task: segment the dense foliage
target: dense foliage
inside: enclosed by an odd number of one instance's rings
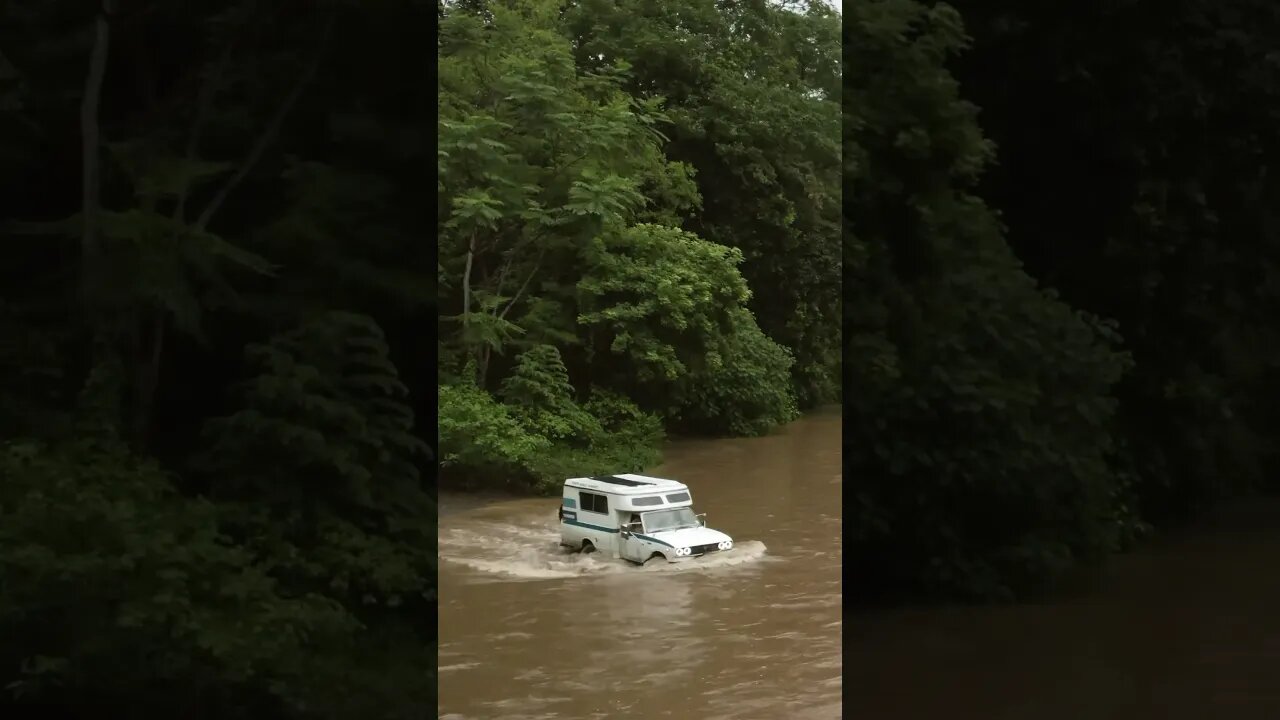
[[[434,343],[420,339],[435,322],[436,276],[424,198],[431,100],[420,88],[421,69],[431,62],[419,36],[434,18],[422,3],[163,3],[103,1],[5,4],[0,10],[0,543],[0,715],[40,707],[71,716],[258,717],[423,717],[435,707],[435,502],[431,483]]]
[[[975,44],[955,68],[1002,148],[1000,166],[988,177],[983,193],[1006,210],[1010,241],[1034,272],[1072,304],[1116,320],[1137,365],[1118,390],[1125,436],[1132,446],[1144,511],[1160,524],[1185,520],[1216,499],[1265,488],[1276,489],[1277,419],[1272,398],[1280,378],[1277,312],[1280,307],[1280,241],[1276,224],[1280,182],[1268,168],[1280,147],[1280,69],[1275,54],[1280,7],[1260,0],[1181,0],[1159,4],[1104,2],[1084,11],[1075,3],[1049,3],[1031,13],[1024,4],[959,2]],[[1086,45],[1074,41],[1085,36],[1098,39]],[[1003,68],[998,82],[989,70]]]
[[[661,433],[760,434],[795,417],[799,409],[838,398],[838,102],[837,15],[822,3],[572,3],[524,0],[441,5],[439,72],[438,216],[442,462],[446,478],[548,487],[567,473],[638,470],[653,462]]]
[[[1072,310],[1028,277],[1006,245],[994,213],[972,193],[973,181],[992,155],[977,127],[974,108],[964,102],[940,63],[962,42],[959,18],[947,7],[928,8],[909,1],[857,4],[846,20],[849,72],[846,104],[853,148],[847,156],[846,321],[849,327],[846,388],[850,398],[844,458],[854,502],[854,542],[845,559],[860,575],[896,585],[916,584],[933,591],[1001,595],[1053,575],[1077,557],[1104,553],[1117,543],[1112,459],[1114,402],[1108,395],[1125,367],[1102,323]],[[856,69],[893,68],[892,73]]]
[[[452,478],[544,489],[549,478],[653,466],[665,432],[763,434],[807,406],[838,399],[837,16],[820,4],[622,3],[617,10],[544,0],[358,3],[58,1],[0,6],[0,635],[0,715],[43,706],[75,715],[318,718],[431,716],[435,690],[435,466]],[[627,39],[669,40],[684,33],[702,47],[693,66],[653,63]],[[436,96],[426,87],[430,28],[438,27]],[[426,173],[432,131],[437,137],[437,178]],[[426,197],[437,194],[435,242]],[[689,81],[707,95],[678,92]]]
[[[853,512],[846,561],[865,587],[973,597],[1010,597],[1042,588],[1074,564],[1127,544],[1148,526],[1186,518],[1216,497],[1259,489],[1268,481],[1277,427],[1267,392],[1275,386],[1277,356],[1270,350],[1276,307],[1275,185],[1264,159],[1277,150],[1275,75],[1271,46],[1280,12],[1263,2],[1045,4],[867,0],[845,8],[845,178],[846,466]]]

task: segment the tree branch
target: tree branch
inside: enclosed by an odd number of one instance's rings
[[[278,134],[285,120],[305,89],[317,72],[336,18],[337,13],[336,9],[331,11],[325,22],[318,48],[301,76],[257,139],[248,155],[236,171],[220,189],[201,214],[195,224],[196,230],[203,230],[230,194],[249,174]]]
[[[189,162],[195,159],[199,149],[200,140],[209,115],[212,109],[214,98],[223,75],[237,46],[242,35],[237,35],[233,41],[227,43],[215,66],[211,75],[202,85],[198,95],[197,112],[192,125],[185,150],[185,159]],[[183,183],[172,218],[179,223],[185,222],[185,208],[190,188],[190,180]]]
[[[520,287],[516,294],[497,317],[504,320],[506,316],[523,295],[533,277],[535,276],[545,255],[546,249],[545,244],[540,250],[536,261],[533,268]]]
[[[512,257],[508,254],[503,263],[497,275],[497,279],[495,285],[495,295],[501,295],[505,286],[507,275],[511,268],[513,263]]]
[[[466,330],[469,326],[469,318],[471,302],[471,290],[470,283],[476,244],[476,236],[478,231],[473,230],[471,237],[468,251],[466,257],[466,262],[463,277],[463,284],[464,304],[461,318],[464,330],[464,339]]]

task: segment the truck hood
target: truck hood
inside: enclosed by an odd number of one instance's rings
[[[704,527],[684,528],[673,530],[667,530],[649,533],[649,536],[678,548],[709,544],[713,544],[732,539],[727,535],[719,531]]]

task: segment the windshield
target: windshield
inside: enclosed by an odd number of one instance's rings
[[[644,513],[643,518],[646,531],[651,532],[679,529],[685,527],[697,527],[699,523],[692,509],[688,507],[684,507]]]

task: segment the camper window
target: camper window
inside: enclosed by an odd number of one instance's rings
[[[658,496],[650,496],[648,497],[641,497],[633,499],[633,504],[636,506],[651,506],[663,504],[662,498]]]
[[[668,501],[672,503],[685,502],[690,501],[690,495],[686,492],[682,492],[671,494],[666,496]]]
[[[607,496],[584,492],[580,492],[581,509],[590,512],[604,514],[608,514]]]

